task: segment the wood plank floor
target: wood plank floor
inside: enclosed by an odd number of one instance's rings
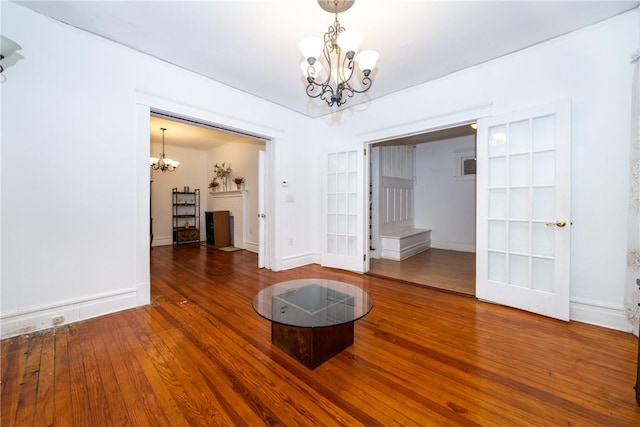
[[[370,259],[370,274],[395,279],[471,296],[475,296],[475,273],[476,253],[455,251],[431,248],[402,261],[397,261],[385,259]]]
[[[633,335],[575,322],[566,323],[448,293],[386,279],[312,266],[281,272],[258,270],[256,255],[245,251],[227,253],[202,246],[154,247],[151,257],[152,305],[1,341],[1,426],[188,426],[331,425],[512,426],[640,426],[640,411],[634,396],[637,339]],[[321,277],[349,282],[368,291],[374,299],[373,312],[355,324],[355,344],[311,372],[270,344],[270,323],[254,313],[250,302],[257,291],[279,281],[310,277]]]

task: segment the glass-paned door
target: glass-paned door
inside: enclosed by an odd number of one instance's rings
[[[360,147],[355,147],[345,150],[327,152],[326,157],[326,171],[324,220],[325,220],[324,246],[322,264],[326,266],[361,272],[364,272],[364,177],[364,149]]]
[[[477,265],[476,294],[478,298],[565,320],[569,319],[570,261],[570,105],[568,101],[528,110],[491,117],[478,121],[477,166]]]

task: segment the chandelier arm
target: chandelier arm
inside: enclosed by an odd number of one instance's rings
[[[364,89],[358,90],[354,88],[346,82],[340,85],[340,91],[339,89],[340,96],[339,100],[336,102],[337,106],[341,106],[347,102],[348,98],[352,98],[356,93],[359,94],[363,93],[369,90],[372,84],[371,77],[366,76],[360,81]],[[332,102],[329,106],[333,106]]]
[[[346,52],[343,56],[341,47],[337,43],[338,36],[345,31],[338,21],[338,13],[347,9],[353,4],[353,0],[345,0],[341,5],[338,0],[317,0],[323,10],[334,12],[335,20],[324,35],[323,40],[322,56],[326,67],[327,78],[322,82],[317,82],[316,78],[320,75],[312,68],[316,58],[308,58],[309,65],[306,74],[308,84],[305,89],[308,96],[312,98],[319,98],[325,101],[329,107],[334,105],[341,106],[357,93],[363,93],[370,89],[372,82],[370,75],[371,70],[362,70],[361,82],[362,90],[354,89],[349,83],[355,74],[360,74],[355,71],[355,51]]]
[[[325,60],[328,67],[327,72],[329,76],[326,81],[328,81],[330,77],[332,66],[331,55],[337,47],[336,41],[337,35],[337,28],[332,26],[328,28],[328,31],[324,35],[324,46],[322,52]]]
[[[314,98],[321,97],[325,92],[334,90],[330,87],[329,78],[320,83],[317,82],[312,78],[308,76],[307,79],[308,84],[306,87],[306,92],[309,97]],[[314,95],[315,89],[319,89],[318,93]]]
[[[310,81],[306,88],[306,92],[309,97],[314,98],[320,97],[323,93],[324,91],[325,85],[316,83],[314,81]],[[313,94],[315,93],[316,89],[320,89],[317,94]]]
[[[350,59],[345,56],[340,56],[339,54],[338,58],[338,62],[336,70],[336,81],[345,83],[348,87],[348,82],[352,77],[354,73],[354,63],[353,59]],[[345,70],[349,70],[348,75],[349,76],[345,75]]]
[[[336,102],[339,102],[341,95],[339,92],[334,92],[333,88],[330,86],[326,86],[324,92],[323,90],[322,95],[320,99],[324,100],[328,105],[329,107],[333,106]]]
[[[353,93],[358,93],[358,94],[366,92],[371,88],[372,82],[371,78],[367,76],[366,76],[362,78],[361,83],[364,88],[365,89],[359,90],[352,88],[349,84],[349,90]]]
[[[348,99],[349,98],[353,97],[354,93],[354,91],[352,87],[346,83],[339,86],[341,87],[340,93],[340,97],[338,101],[337,102],[337,106],[340,106],[346,103]]]

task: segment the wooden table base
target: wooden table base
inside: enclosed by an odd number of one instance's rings
[[[339,353],[351,345],[354,340],[354,322],[351,322],[335,326],[308,328],[288,326],[272,322],[272,343],[307,367],[312,370],[330,358]]]

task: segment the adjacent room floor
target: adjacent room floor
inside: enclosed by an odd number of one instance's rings
[[[475,296],[475,267],[476,257],[475,253],[436,249],[432,248],[402,261],[396,261],[384,259],[371,259],[369,274],[382,277],[386,277],[466,295]]]

